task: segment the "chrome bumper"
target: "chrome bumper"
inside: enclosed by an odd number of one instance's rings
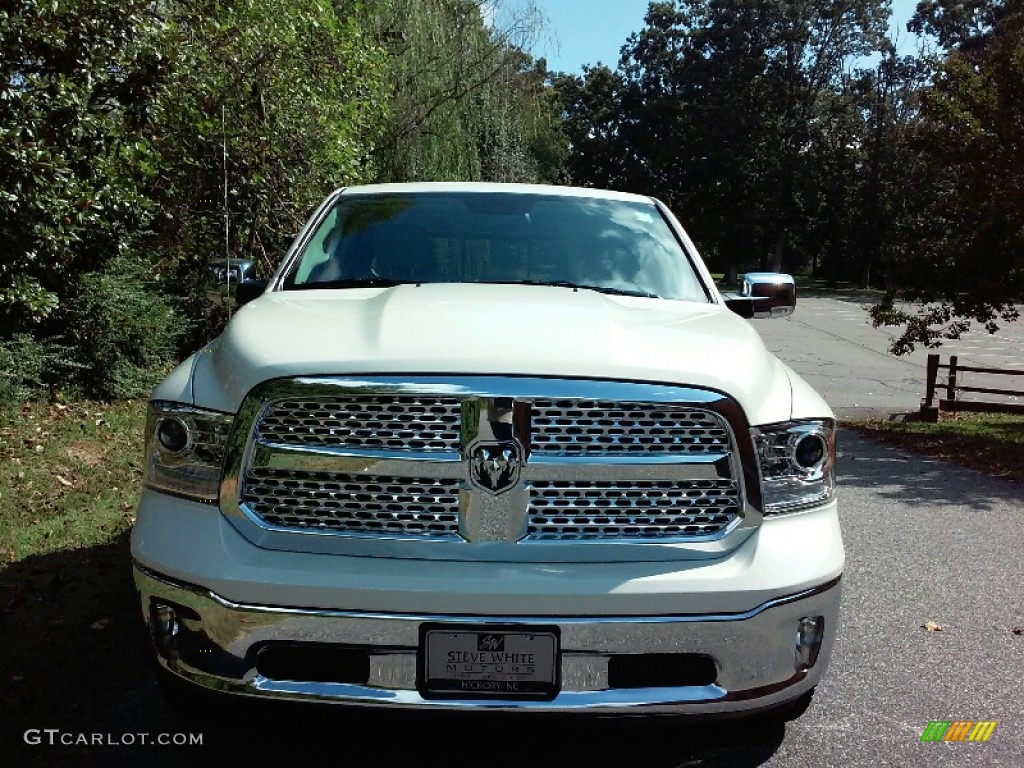
[[[136,564],[134,574],[145,620],[150,625],[153,605],[171,606],[179,618],[174,638],[154,634],[158,662],[168,671],[199,686],[242,695],[366,706],[442,709],[532,710],[561,712],[709,714],[760,710],[792,701],[816,685],[827,667],[836,633],[841,592],[839,578],[809,590],[775,599],[744,613],[717,615],[574,617],[396,615],[239,605],[201,588],[171,580]],[[421,623],[426,622],[558,625],[561,638],[561,691],[552,701],[424,699],[417,691],[417,650]],[[365,652],[369,661],[369,675],[362,684],[270,679],[257,672],[257,654],[271,643],[332,644]],[[718,677],[712,684],[670,687],[609,687],[609,660],[620,654],[701,654],[713,657]],[[807,616],[824,616],[824,635],[815,664],[801,670],[795,649],[798,621]]]

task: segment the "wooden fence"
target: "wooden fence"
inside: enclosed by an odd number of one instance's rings
[[[986,376],[1024,376],[1024,370],[1004,369],[959,365],[957,356],[950,356],[948,364],[940,364],[940,355],[930,354],[927,363],[927,381],[926,396],[921,406],[921,413],[937,417],[939,411],[959,411],[1024,413],[1024,402],[964,400],[960,396],[964,393],[995,395],[1024,398],[1024,389],[1018,390],[991,387],[969,386],[959,383],[958,379],[962,373],[980,374]],[[937,390],[945,389],[945,398],[939,398],[937,408],[935,402]],[[940,369],[947,371],[944,386],[940,381]]]

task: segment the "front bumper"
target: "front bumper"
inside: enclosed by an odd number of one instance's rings
[[[136,563],[134,574],[145,618],[149,621],[156,606],[170,607],[178,618],[174,638],[154,632],[158,663],[171,673],[204,688],[250,696],[400,708],[518,710],[566,712],[708,714],[737,713],[767,709],[796,699],[817,685],[828,663],[837,627],[841,589],[838,578],[764,603],[743,613],[699,615],[613,616],[500,616],[379,613],[285,608],[235,603],[207,590],[166,577]],[[561,690],[551,701],[426,699],[417,692],[417,656],[421,623],[557,625],[561,634]],[[365,670],[346,682],[302,679],[275,679],[261,671],[260,657],[269,648],[332,648],[365,660]],[[608,673],[615,657],[645,655],[664,661],[664,654],[687,654],[714,659],[714,679],[700,684],[618,685]],[[823,617],[824,633],[815,663],[802,669],[795,648],[798,623],[803,617]]]

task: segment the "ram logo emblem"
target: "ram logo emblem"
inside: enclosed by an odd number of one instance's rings
[[[518,443],[511,441],[502,441],[488,442],[482,441],[473,446],[470,455],[470,474],[473,484],[485,491],[497,495],[509,490],[518,483],[522,461],[522,451]]]

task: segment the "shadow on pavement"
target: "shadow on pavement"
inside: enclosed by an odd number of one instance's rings
[[[50,747],[49,758],[29,765],[159,766],[288,765],[314,758],[349,767],[422,765],[451,767],[558,766],[725,766],[745,768],[763,765],[778,749],[786,732],[783,726],[750,726],[725,723],[695,726],[667,720],[554,718],[548,717],[359,713],[344,710],[302,707],[297,711],[280,712],[266,711],[235,716],[221,715],[216,724],[199,725],[188,719],[172,719],[163,723],[170,733],[202,734],[202,745],[69,748]],[[133,731],[143,731],[153,724],[136,720]]]
[[[798,288],[798,307],[800,298],[824,298],[861,305],[879,303],[882,297],[881,292],[871,289],[850,289],[834,290],[814,288]]]
[[[861,436],[849,430],[840,430],[838,438],[837,485],[841,488],[861,488],[870,489],[884,498],[894,501],[913,502],[914,508],[925,509],[930,505],[958,505],[969,504],[974,510],[983,511],[998,505],[1021,502],[1022,490],[1019,484],[990,477],[982,473],[954,465],[940,460],[895,449]]]
[[[436,765],[497,768],[504,765],[759,766],[776,753],[785,735],[784,727],[730,721],[698,725],[675,719],[595,718],[354,712],[335,707],[283,706],[244,707],[238,716],[221,707],[198,722],[180,717],[165,707],[150,672],[148,641],[139,619],[131,573],[127,532],[108,545],[31,557],[0,570],[0,745],[6,766],[123,766],[283,765],[314,757],[342,766]],[[140,734],[152,742],[159,734],[202,734],[202,745],[142,744]],[[25,733],[31,730],[38,743],[26,743]]]

